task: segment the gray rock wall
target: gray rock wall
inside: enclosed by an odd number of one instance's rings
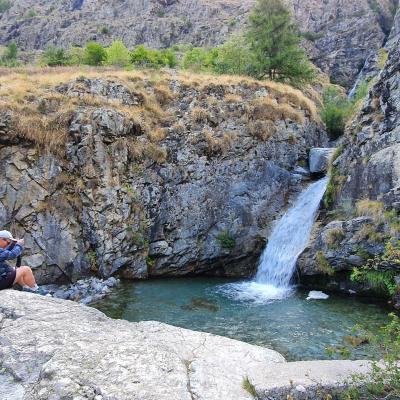
[[[144,278],[148,276],[181,275],[206,273],[229,276],[250,276],[254,271],[267,234],[274,220],[287,206],[288,202],[303,186],[302,177],[294,171],[300,161],[306,162],[310,147],[326,145],[327,139],[319,123],[314,121],[307,109],[296,108],[295,116],[276,120],[265,138],[264,123],[254,119],[262,110],[258,102],[273,100],[276,93],[267,90],[257,83],[249,85],[229,84],[220,85],[210,84],[198,88],[186,86],[172,78],[169,85],[175,94],[166,108],[172,117],[163,122],[165,135],[157,145],[148,141],[147,136],[157,129],[152,127],[146,134],[138,122],[113,106],[80,106],[75,110],[69,123],[64,157],[43,153],[22,139],[6,141],[0,147],[0,175],[3,183],[0,195],[0,225],[8,227],[26,239],[25,262],[34,267],[41,282],[52,282],[58,279],[74,279],[92,272],[107,276],[117,273],[129,278]],[[119,81],[82,79],[60,86],[55,90],[67,98],[91,96],[128,105],[133,114],[139,106],[141,96]],[[149,150],[167,157],[157,161],[146,156]],[[136,158],[131,154],[139,150],[146,155]],[[145,89],[150,92],[154,90],[152,82]]]
[[[342,145],[342,153],[333,164],[334,169],[333,186],[337,194],[329,214],[315,226],[313,237],[309,246],[299,258],[298,265],[303,275],[315,275],[346,270],[365,264],[366,260],[384,252],[384,244],[390,237],[399,238],[396,217],[384,217],[383,213],[359,218],[355,216],[355,202],[364,199],[382,203],[386,211],[399,210],[400,206],[400,37],[398,29],[395,27],[391,35],[389,57],[385,66],[355,119],[347,129]],[[382,269],[398,270],[398,264],[382,265]],[[397,12],[395,25],[398,26],[400,19],[400,12]],[[328,265],[331,270],[326,272],[326,265]],[[332,221],[335,217],[341,219]]]

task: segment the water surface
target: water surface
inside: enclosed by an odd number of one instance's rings
[[[261,301],[257,299],[242,297],[235,293],[236,282],[232,280],[213,278],[184,278],[167,280],[154,280],[139,282],[125,282],[109,297],[94,305],[110,317],[132,321],[159,321],[184,328],[216,334],[277,350],[289,360],[329,359],[326,347],[344,345],[344,336],[351,335],[353,327],[357,324],[362,324],[374,331],[388,321],[387,315],[389,311],[381,304],[371,300],[347,296],[333,295],[326,301],[306,301],[307,292],[293,290],[292,296],[279,300]],[[370,345],[362,345],[351,349],[351,359],[370,358],[374,352]]]

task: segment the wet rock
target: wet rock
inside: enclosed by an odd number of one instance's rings
[[[309,160],[310,170],[311,173],[322,173],[326,172],[329,166],[329,163],[336,149],[328,148],[314,148],[310,150]]]
[[[106,280],[95,278],[82,279],[73,284],[65,286],[46,285],[42,287],[51,293],[53,297],[68,300],[72,300],[84,304],[88,304],[93,303],[105,297],[110,294],[112,288],[114,288],[119,285],[119,280],[113,277],[111,277]]]

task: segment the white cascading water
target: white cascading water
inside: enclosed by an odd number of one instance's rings
[[[225,285],[219,290],[230,297],[242,300],[251,300],[257,302],[262,302],[284,298],[291,294],[293,288],[291,281],[295,268],[297,259],[307,245],[319,206],[326,189],[328,178],[324,178],[312,184],[302,192],[293,205],[275,225],[269,239],[267,246],[262,255],[256,276],[253,281]]]

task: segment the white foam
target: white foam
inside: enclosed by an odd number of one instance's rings
[[[293,293],[293,288],[279,287],[274,286],[274,285],[258,283],[254,281],[234,283],[219,286],[217,289],[218,292],[231,299],[238,301],[245,301],[260,304],[267,304],[273,301],[285,299]]]

